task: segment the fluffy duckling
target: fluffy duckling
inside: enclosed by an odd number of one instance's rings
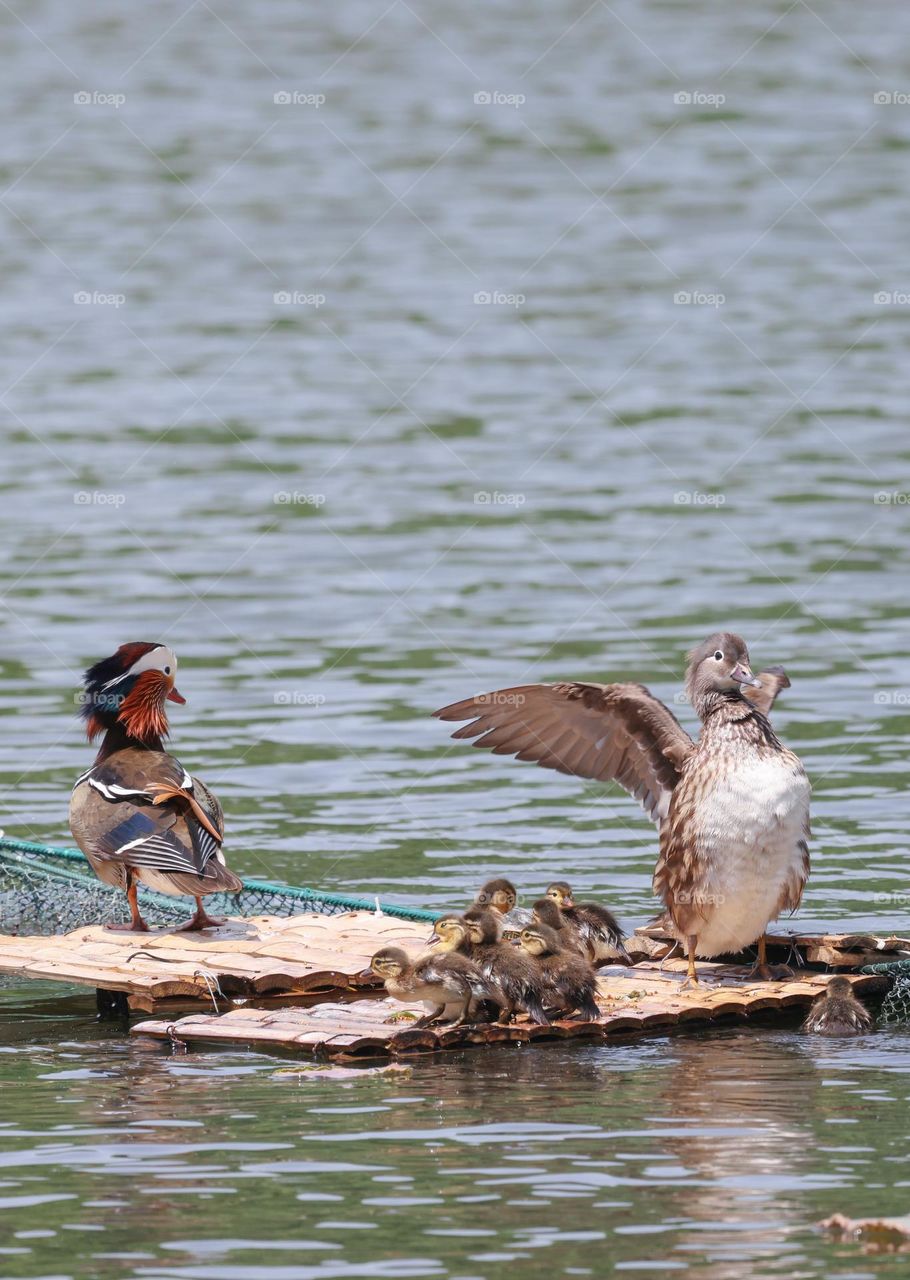
[[[549,1021],[544,1009],[544,1001],[549,989],[539,967],[531,957],[518,948],[502,941],[500,920],[492,910],[475,908],[465,914],[463,922],[468,928],[471,947],[471,955],[486,980],[497,989],[502,997],[500,1022],[508,1023],[517,1011],[525,1011],[533,1022],[543,1025]]]
[[[632,963],[624,945],[622,929],[614,915],[605,907],[596,903],[575,903],[572,890],[568,882],[560,881],[549,884],[545,895],[555,902],[564,919],[576,927],[587,950],[588,958],[594,966],[616,959]]]
[[[451,913],[439,918],[435,923],[430,943],[437,955],[453,955],[457,958],[466,957],[470,963],[476,966],[490,990],[491,999],[484,1001],[473,999],[469,1012],[473,1021],[489,1021],[500,1016],[507,1004],[499,989],[498,985],[482,972],[473,953],[473,945],[467,922],[457,914]]]
[[[506,878],[496,878],[485,883],[475,896],[474,906],[481,908],[489,908],[503,916],[507,915],[515,908],[517,901],[517,892],[515,886]]]
[[[843,976],[835,976],[829,981],[825,992],[816,998],[801,1028],[806,1032],[832,1036],[839,1035],[859,1035],[872,1031],[874,1023],[870,1014],[854,994],[849,980]]]
[[[558,934],[560,945],[564,950],[568,950],[589,958],[588,949],[575,923],[569,920],[560,909],[556,902],[551,897],[545,897],[535,902],[532,907],[532,923],[545,925]]]
[[[513,883],[505,878],[496,878],[485,883],[475,896],[473,907],[483,909],[491,909],[501,917],[506,930],[517,934],[524,925],[531,922],[531,914],[528,909],[517,906],[517,892]]]
[[[429,952],[412,959],[401,948],[387,947],[374,954],[370,964],[371,971],[383,980],[387,993],[403,1003],[422,1002],[428,1007],[428,1013],[413,1023],[415,1027],[446,1021],[453,1026],[460,1026],[466,1021],[473,1001],[494,999],[493,993],[471,960],[454,952],[436,954]]]
[[[522,930],[520,942],[522,949],[537,962],[546,982],[548,1001],[558,1007],[562,1016],[569,1016],[577,1010],[585,1020],[595,1020],[601,1016],[595,1000],[596,977],[589,963],[581,956],[562,949],[558,934],[546,925],[534,924]]]

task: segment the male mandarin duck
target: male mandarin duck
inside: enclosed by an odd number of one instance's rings
[[[731,632],[715,633],[688,654],[686,693],[703,726],[696,744],[668,708],[639,683],[601,684],[573,682],[524,686],[469,698],[436,711],[437,718],[450,721],[471,720],[452,737],[478,739],[472,744],[581,777],[618,782],[636,798],[659,827],[660,849],[653,889],[665,901],[667,926],[688,949],[687,984],[698,982],[694,958],[736,953],[758,941],[757,975],[769,978],[764,935],[769,922],[798,907],[809,872],[809,780],[799,758],[779,741],[767,718],[778,691],[789,683],[780,668],[753,676],[744,640]]]
[[[873,1017],[855,995],[848,979],[841,974],[829,979],[826,990],[814,1000],[802,1028],[805,1032],[833,1036],[859,1035],[872,1031],[874,1027]]]
[[[203,894],[241,891],[243,882],[226,867],[221,848],[224,833],[223,814],[217,798],[162,747],[168,730],[165,702],[185,703],[175,686],[177,659],[171,648],[159,643],[129,643],[85,671],[82,714],[90,743],[103,732],[102,744],[91,768],[75,782],[70,805],[70,827],[77,843],[101,881],[126,890],[131,916],[130,924],[107,926],[117,930],[148,931],[137,904],[137,883],[168,894],[195,896],[197,912],[181,929],[200,929],[224,923],[207,916],[202,903]]]

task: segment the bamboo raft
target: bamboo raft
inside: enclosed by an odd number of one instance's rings
[[[216,1002],[216,1008],[236,998],[288,999],[358,991],[377,985],[371,975],[363,975],[374,952],[384,946],[400,946],[418,952],[426,943],[431,926],[368,912],[352,912],[331,916],[312,914],[231,918],[221,928],[190,934],[159,929],[144,933],[119,933],[94,925],[56,936],[0,936],[0,972],[30,979],[88,986],[122,999],[108,1001],[110,1007],[123,1006],[123,996],[130,1010],[153,1012]]]
[[[413,1028],[406,1008],[384,1000],[357,998],[376,994],[378,985],[368,970],[371,955],[381,947],[395,945],[417,954],[428,942],[429,925],[367,911],[353,911],[346,914],[232,917],[220,928],[192,934],[162,928],[143,934],[113,932],[101,926],[82,927],[62,936],[0,936],[0,974],[95,988],[100,1011],[161,1015],[168,1020],[144,1022],[135,1027],[136,1034],[206,1041],[237,1040],[319,1051],[330,1056],[390,1055],[484,1042],[540,1040],[588,1035],[607,1036],[729,1016],[746,1017],[757,1011],[781,1012],[808,1004],[824,985],[827,971],[852,972],[869,963],[894,961],[910,956],[910,939],[864,935],[779,934],[768,937],[769,959],[796,967],[799,976],[782,982],[748,981],[746,967],[699,963],[699,972],[707,976],[696,991],[680,991],[683,962],[672,958],[659,967],[652,958],[663,949],[660,933],[641,928],[626,944],[636,966],[605,969],[599,981],[602,1016],[596,1023],[560,1022],[551,1027],[533,1027],[521,1021],[510,1027]],[[862,974],[854,979],[865,992],[884,988],[887,979]],[[190,1011],[191,1017],[174,1022],[175,1015]],[[395,1022],[387,1022],[394,1012],[406,1015]]]
[[[309,1008],[256,1009],[251,1007],[237,1008],[222,1015],[196,1013],[180,1019],[143,1021],[132,1027],[132,1034],[165,1040],[181,1051],[189,1044],[220,1044],[235,1042],[271,1049],[282,1047],[335,1059],[403,1056],[478,1045],[551,1042],[586,1037],[604,1040],[649,1031],[664,1031],[680,1023],[706,1025],[719,1018],[746,1018],[753,1014],[804,1010],[827,985],[827,974],[816,972],[786,981],[755,982],[743,975],[749,971],[720,964],[699,964],[700,987],[681,991],[686,963],[645,961],[632,968],[615,966],[598,978],[597,1002],[602,1016],[596,1021],[561,1020],[546,1026],[520,1021],[510,1025],[484,1024],[416,1028],[407,1024],[424,1011],[418,1006],[412,1009],[388,998],[360,999],[352,1003],[324,1002]],[[887,988],[888,980],[879,975],[850,975],[850,981],[859,993],[873,993]]]

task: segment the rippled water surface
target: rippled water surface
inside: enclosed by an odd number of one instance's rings
[[[42,0],[0,8],[8,66],[3,80],[0,545],[0,824],[12,835],[67,842],[67,791],[91,756],[73,718],[79,671],[125,639],[167,639],[179,651],[186,707],[175,709],[173,743],[227,808],[230,863],[243,873],[448,907],[491,872],[508,872],[532,895],[557,873],[607,897],[632,925],[648,915],[655,835],[626,797],[451,744],[430,710],[479,689],[562,676],[645,680],[665,700],[677,697],[685,649],[717,624],[742,630],[759,665],[784,661],[793,680],[774,717],[814,777],[813,872],[799,920],[808,927],[907,929],[908,634],[907,223],[910,13],[896,5],[540,2],[456,6],[418,0],[302,7],[275,0],[134,6]],[[532,1277],[628,1270],[716,1277],[904,1275],[903,1261],[830,1246],[810,1228],[827,1211],[907,1211],[908,1058],[904,1033],[819,1048],[791,1030],[731,1029],[640,1044],[512,1050],[416,1064],[410,1077],[367,1075],[348,1083],[275,1074],[289,1063],[239,1052],[172,1058],[94,1024],[87,999],[12,986],[2,994],[2,1272],[11,1276],[494,1277],[513,1264]]]

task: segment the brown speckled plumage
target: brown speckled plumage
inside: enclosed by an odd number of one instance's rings
[[[443,720],[472,720],[452,736],[476,740],[472,744],[583,777],[617,781],[636,797],[660,827],[660,850],[653,885],[666,904],[668,924],[690,949],[690,976],[694,976],[694,954],[710,956],[738,951],[761,938],[769,921],[798,906],[809,871],[809,783],[799,759],[779,741],[767,718],[779,690],[790,683],[781,667],[752,676],[745,642],[734,633],[724,632],[712,635],[689,654],[686,683],[689,700],[703,725],[698,742],[693,742],[672,713],[642,685],[566,683],[517,687],[471,698],[434,713]]]

